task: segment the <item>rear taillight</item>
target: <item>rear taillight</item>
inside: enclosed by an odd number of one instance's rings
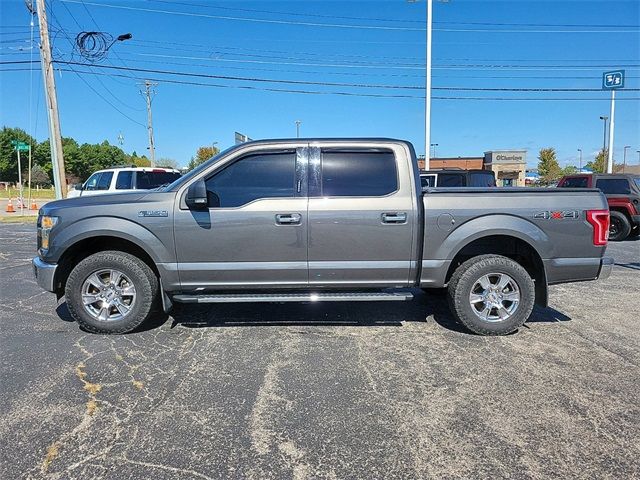
[[[593,244],[596,246],[602,246],[606,245],[608,240],[610,219],[609,210],[590,210],[586,212],[587,214],[587,220],[593,227]]]

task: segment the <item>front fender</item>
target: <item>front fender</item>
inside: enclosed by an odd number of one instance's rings
[[[139,224],[125,218],[110,216],[99,216],[80,220],[68,225],[61,224],[61,230],[52,232],[51,245],[44,259],[51,263],[57,263],[64,252],[78,242],[90,238],[106,236],[119,238],[130,241],[145,251],[152,258],[155,263],[170,262],[175,262],[174,250],[171,245],[166,245],[155,233]],[[166,229],[165,233],[170,233],[171,225],[156,224],[161,231]],[[163,223],[168,223],[165,217]],[[173,238],[169,234],[167,238]]]

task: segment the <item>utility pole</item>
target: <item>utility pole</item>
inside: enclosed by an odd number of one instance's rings
[[[296,120],[295,122],[296,126],[296,137],[299,138],[300,136],[300,126],[302,122],[300,120]]]
[[[37,0],[37,11],[39,23],[41,64],[44,81],[45,94],[47,105],[49,131],[51,154],[54,178],[55,194],[57,199],[66,197],[66,179],[63,155],[62,143],[57,100],[54,72],[52,64],[51,48],[49,36],[47,17],[45,7],[45,0]]]
[[[147,79],[144,83],[145,90],[140,93],[145,96],[147,108],[148,118],[148,131],[150,159],[150,163],[152,167],[155,166],[155,149],[153,133],[152,118],[152,108],[151,110],[152,96],[156,93],[151,88],[157,85],[157,83],[153,83]]]

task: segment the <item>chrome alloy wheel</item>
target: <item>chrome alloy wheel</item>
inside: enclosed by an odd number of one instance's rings
[[[123,273],[117,270],[111,269],[104,269],[92,273],[84,282],[82,288],[82,301],[85,311],[94,318],[100,321],[113,321],[120,320],[126,316],[131,310],[136,300],[136,290],[134,285],[130,279]]]
[[[489,322],[497,322],[504,321],[510,318],[516,311],[520,302],[521,297],[519,288],[516,282],[509,275],[502,273],[489,273],[477,280],[474,285],[469,296],[469,301],[473,311],[481,320]]]

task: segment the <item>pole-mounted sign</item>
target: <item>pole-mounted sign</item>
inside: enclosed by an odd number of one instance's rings
[[[624,87],[625,74],[625,70],[618,70],[614,71],[606,72],[603,75],[602,84],[602,88],[606,90],[616,89]]]
[[[615,91],[618,89],[624,88],[625,70],[620,69],[603,73],[602,84],[602,90],[611,90],[610,124],[609,122],[609,142],[607,168],[607,173],[613,173],[613,153],[614,149],[615,101]]]

